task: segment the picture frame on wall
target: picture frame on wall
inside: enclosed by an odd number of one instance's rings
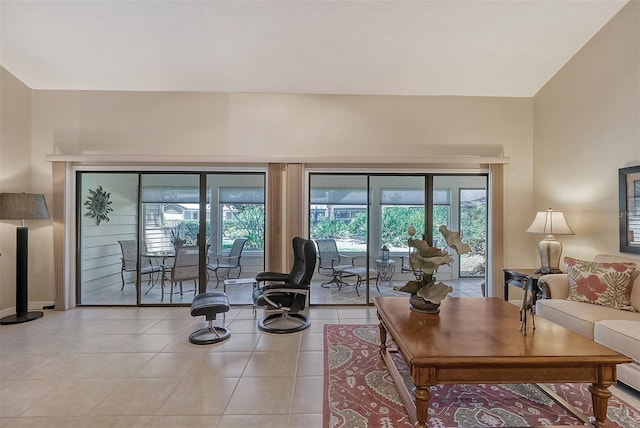
[[[619,169],[619,207],[620,211],[619,215],[620,223],[620,252],[640,254],[640,165]]]

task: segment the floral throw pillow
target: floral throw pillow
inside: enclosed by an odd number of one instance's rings
[[[631,289],[630,278],[636,266],[632,263],[603,263],[584,261],[566,257],[564,259],[567,266],[569,289],[569,295],[568,300],[590,303],[623,310],[636,312],[634,308],[630,303],[630,293]]]

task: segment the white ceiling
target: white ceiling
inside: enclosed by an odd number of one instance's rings
[[[33,89],[256,92],[277,93],[384,94],[411,95],[532,96],[623,7],[628,0],[545,0],[349,1],[345,0],[249,1],[126,1],[56,1],[2,0],[0,11],[0,64]]]

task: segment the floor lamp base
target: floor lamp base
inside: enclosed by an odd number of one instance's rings
[[[32,311],[20,316],[16,315],[18,314],[8,316],[0,319],[0,325],[17,324],[31,321],[43,317],[43,312],[39,311]]]

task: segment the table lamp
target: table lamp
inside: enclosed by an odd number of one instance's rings
[[[563,272],[559,268],[560,259],[562,252],[562,244],[553,236],[562,234],[567,235],[573,235],[574,233],[565,220],[563,212],[548,209],[544,212],[538,212],[527,232],[532,233],[537,233],[546,235],[539,243],[539,251],[541,262],[541,267],[535,272],[540,274],[557,273]]]
[[[44,195],[40,194],[14,193],[0,193],[0,220],[20,220],[20,224],[17,228],[16,237],[16,314],[5,317],[0,319],[0,324],[16,324],[31,321],[42,317],[44,312],[36,311],[28,312],[28,228],[24,225],[24,220],[50,219]]]

